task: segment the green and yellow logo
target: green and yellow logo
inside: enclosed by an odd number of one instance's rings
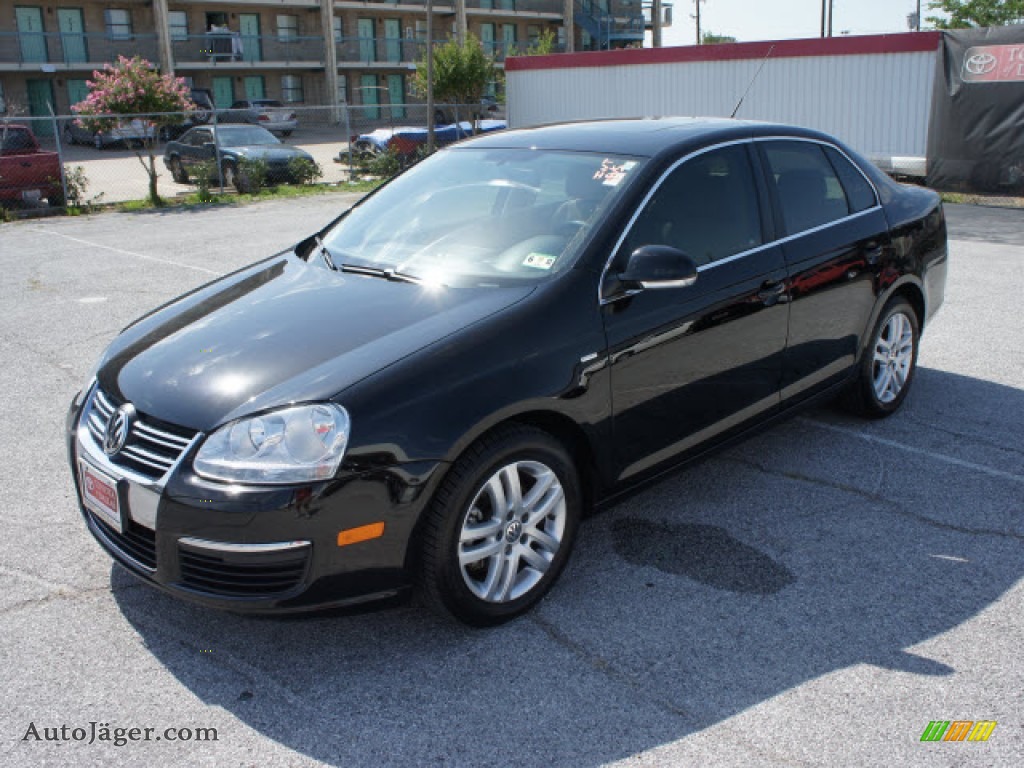
[[[932,742],[939,741],[987,741],[997,725],[997,721],[930,721],[919,740]]]

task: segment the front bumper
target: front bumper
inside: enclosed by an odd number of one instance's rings
[[[409,589],[414,530],[443,466],[440,462],[421,462],[343,473],[332,481],[292,486],[239,486],[207,481],[191,471],[191,461],[203,436],[198,434],[178,460],[163,476],[153,480],[108,459],[85,424],[92,396],[72,406],[67,423],[68,452],[82,516],[91,534],[113,559],[136,576],[172,594],[208,606],[242,612],[293,612],[361,602],[393,596]],[[121,514],[121,531],[83,503],[81,461],[115,481]],[[339,547],[339,533],[383,522],[382,536]]]

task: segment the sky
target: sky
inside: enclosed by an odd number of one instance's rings
[[[820,36],[821,0],[707,0],[701,4],[701,30],[735,37],[742,42]],[[833,34],[838,35],[847,30],[853,35],[899,32],[908,31],[907,14],[916,11],[916,0],[833,0]],[[694,0],[663,0],[673,4],[673,26],[663,31],[663,46],[692,45],[695,41]],[[932,15],[927,9],[927,0],[922,0],[922,16]]]

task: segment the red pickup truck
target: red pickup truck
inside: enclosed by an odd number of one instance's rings
[[[38,204],[44,197],[51,206],[60,206],[64,204],[64,199],[58,153],[40,150],[35,137],[26,126],[13,124],[0,124],[0,204],[12,207]]]

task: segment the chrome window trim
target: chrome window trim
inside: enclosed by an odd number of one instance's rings
[[[875,204],[869,208],[811,228],[767,242],[755,247],[697,267],[699,273],[828,228],[839,223],[852,220],[881,209],[880,198],[877,188],[871,180],[843,149],[829,141],[808,137],[773,135],[733,140],[701,148],[677,160],[663,172],[637,207],[611,251],[602,270],[598,284],[598,300],[602,306],[642,292],[637,288],[605,299],[602,295],[603,286],[612,262],[634,225],[636,220],[668,176],[684,163],[707,152],[736,145],[775,141],[801,141],[830,147],[846,158],[868,183],[875,196]]]

